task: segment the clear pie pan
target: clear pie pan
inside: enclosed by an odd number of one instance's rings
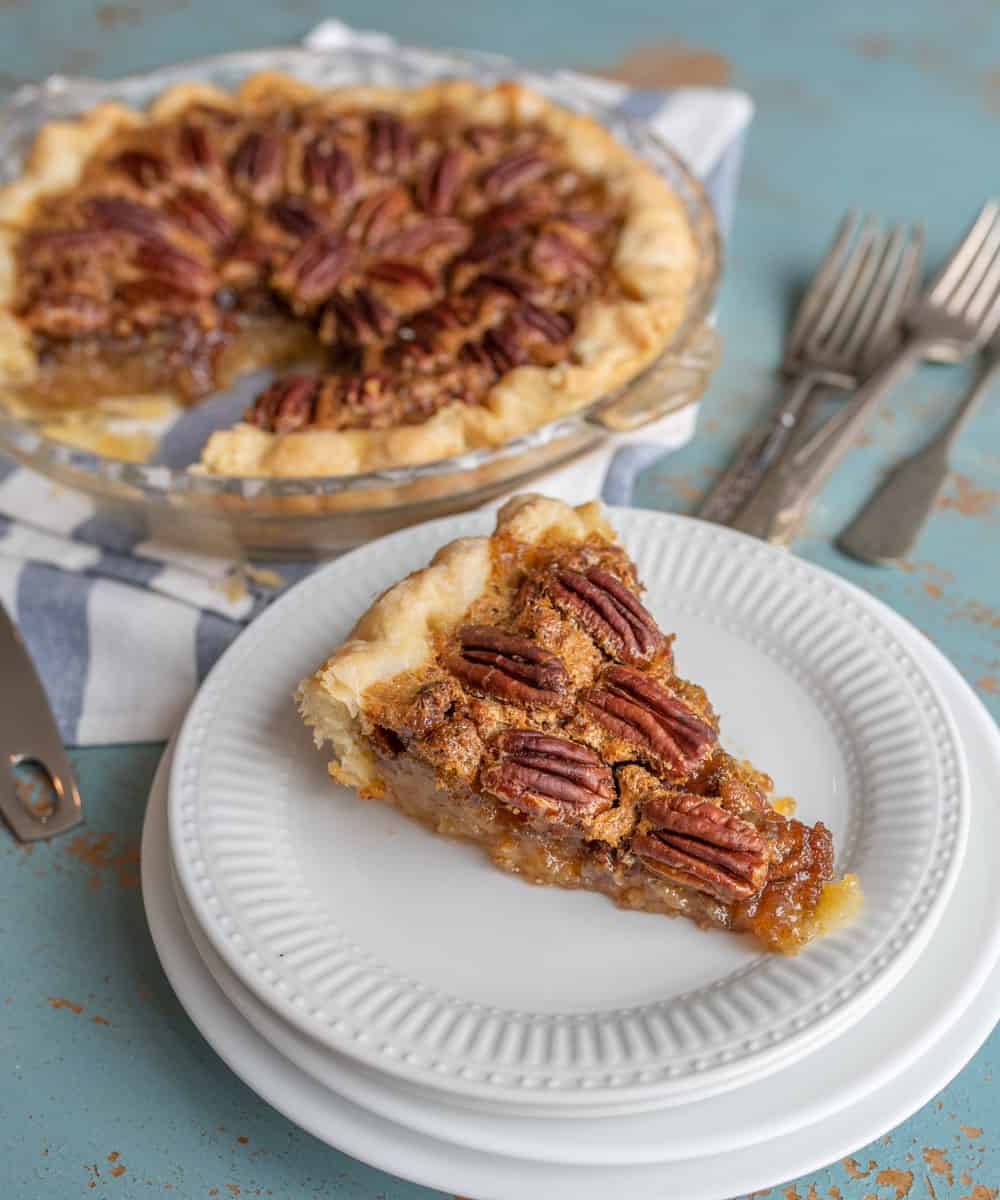
[[[226,477],[191,473],[186,462],[135,462],[91,452],[49,434],[42,422],[0,410],[0,450],[56,482],[91,497],[99,514],[122,528],[124,534],[218,554],[279,558],[319,557],[337,553],[407,525],[474,507],[600,445],[602,441],[640,428],[694,402],[705,387],[718,359],[718,341],[708,321],[722,264],[715,215],[701,185],[675,153],[644,125],[602,106],[580,82],[564,74],[527,73],[509,61],[492,56],[397,48],[385,50],[264,50],[195,60],[114,81],[56,78],[20,89],[0,110],[0,180],[14,178],[38,128],[47,121],[66,118],[108,99],[143,108],[168,86],[194,79],[232,90],[247,76],[263,70],[281,71],[323,87],[368,84],[407,86],[442,77],[472,76],[482,83],[517,77],[562,105],[588,113],[664,175],[685,208],[698,251],[698,272],[673,339],[656,361],[624,388],[497,447],[473,450],[435,462],[352,475],[293,478]]]

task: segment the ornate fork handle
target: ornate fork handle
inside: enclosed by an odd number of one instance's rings
[[[915,335],[906,340],[895,353],[874,371],[833,422],[833,428],[825,428],[800,451],[783,457],[767,472],[757,491],[731,523],[731,527],[777,544],[787,545],[794,535],[811,502],[849,450],[867,419],[887,391],[921,359],[935,340],[925,335]]]
[[[784,449],[800,422],[810,396],[820,381],[819,372],[808,372],[786,383],[783,402],[769,415],[764,424],[749,433],[740,446],[734,459],[715,483],[697,511],[697,516],[706,520],[727,523],[759,485],[767,470]]]

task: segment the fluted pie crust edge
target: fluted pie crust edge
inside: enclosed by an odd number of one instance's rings
[[[697,271],[697,250],[683,205],[665,181],[593,119],[558,106],[514,81],[485,88],[467,80],[441,81],[411,89],[370,87],[322,89],[278,72],[250,76],[233,94],[207,84],[182,83],[168,89],[143,113],[116,103],[99,104],[75,120],[49,123],[40,129],[20,177],[0,191],[0,385],[30,382],[39,367],[29,331],[13,312],[17,237],[41,198],[72,188],[89,158],[117,133],[178,115],[193,104],[266,111],[284,100],[297,103],[321,97],[331,111],[367,105],[414,117],[446,105],[483,124],[539,124],[563,141],[569,163],[601,178],[624,205],[624,221],[611,267],[627,299],[592,299],[581,310],[567,359],[553,366],[518,366],[502,375],[479,405],[448,404],[422,423],[388,428],[270,432],[245,422],[208,438],[198,470],[225,475],[284,476],[339,475],[431,461],[476,448],[494,446],[616,391],[661,354],[681,321]]]
[[[791,818],[794,802],[770,798],[771,780],[749,763],[735,761],[718,743],[718,721],[704,690],[674,673],[672,636],[662,634],[639,600],[634,569],[597,502],[572,508],[560,501],[529,494],[512,499],[499,512],[493,536],[457,539],[441,548],[430,562],[380,595],[338,649],[297,688],[296,701],[318,747],[332,746],[331,777],[369,797],[385,799],[435,832],[475,840],[499,867],[539,883],[601,891],[621,907],[687,917],[702,925],[752,933],[769,949],[789,953],[852,918],[862,902],[856,877],[833,878],[833,840],[821,822],[811,827]],[[465,734],[474,725],[472,759]]]

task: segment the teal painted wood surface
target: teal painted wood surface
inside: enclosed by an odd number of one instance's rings
[[[719,313],[726,357],[703,406],[697,441],[645,473],[638,498],[648,507],[688,511],[769,398],[787,301],[845,206],[860,205],[888,216],[925,221],[931,259],[942,251],[983,198],[1000,190],[1000,11],[992,0],[817,4],[772,0],[749,4],[680,0],[669,5],[589,0],[538,5],[352,0],[333,6],[320,0],[221,0],[201,4],[156,0],[96,4],[91,0],[5,0],[0,6],[0,88],[58,71],[112,75],[202,53],[294,41],[326,14],[417,42],[485,47],[544,65],[611,66],[641,45],[675,43],[658,55],[659,70],[722,72],[753,95],[758,108]],[[208,1049],[178,1005],[158,966],[145,925],[138,885],[138,836],[159,746],[75,751],[88,820],[84,834],[27,851],[0,839],[0,1197],[12,1200],[67,1200],[74,1197],[253,1196],[420,1200],[433,1195],[328,1150],[259,1102]],[[797,550],[881,597],[931,637],[1000,714],[1000,526],[1000,402],[988,400],[961,438],[948,491],[905,571],[864,567],[840,556],[830,541],[889,462],[925,437],[959,394],[961,371],[928,368],[893,396],[826,491]],[[890,1134],[843,1162],[772,1192],[789,1200],[887,1200],[891,1197],[991,1200],[1000,1186],[1000,1112],[993,1072],[1000,1066],[1000,1038],[996,1034],[943,1094]],[[712,51],[708,58],[678,54],[682,48]]]

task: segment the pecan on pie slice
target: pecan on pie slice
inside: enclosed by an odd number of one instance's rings
[[[187,82],[167,91],[143,114],[110,103],[42,130],[20,178],[0,192],[0,399],[19,411],[92,410],[116,397],[162,392],[191,404],[253,366],[297,368],[258,395],[239,424],[208,438],[200,470],[235,475],[343,474],[435,459],[496,444],[619,388],[657,356],[682,319],[699,264],[684,206],[665,181],[591,118],[561,108],[521,85],[442,81],[415,88],[316,88],[287,76],[268,73],[247,79],[234,94]]]
[[[503,506],[492,537],[462,539],[440,549],[429,566],[399,582],[376,601],[340,648],[297,690],[298,707],[318,742],[333,745],[332,777],[368,796],[384,798],[436,832],[475,840],[502,867],[534,882],[601,891],[622,907],[688,917],[701,925],[751,933],[768,949],[790,953],[851,915],[861,903],[856,878],[833,879],[833,840],[823,824],[808,825],[791,817],[791,801],[770,799],[771,779],[720,747],[717,718],[704,690],[676,674],[671,643],[643,602],[635,568],[596,504],[570,507],[540,496],[521,496]]]

